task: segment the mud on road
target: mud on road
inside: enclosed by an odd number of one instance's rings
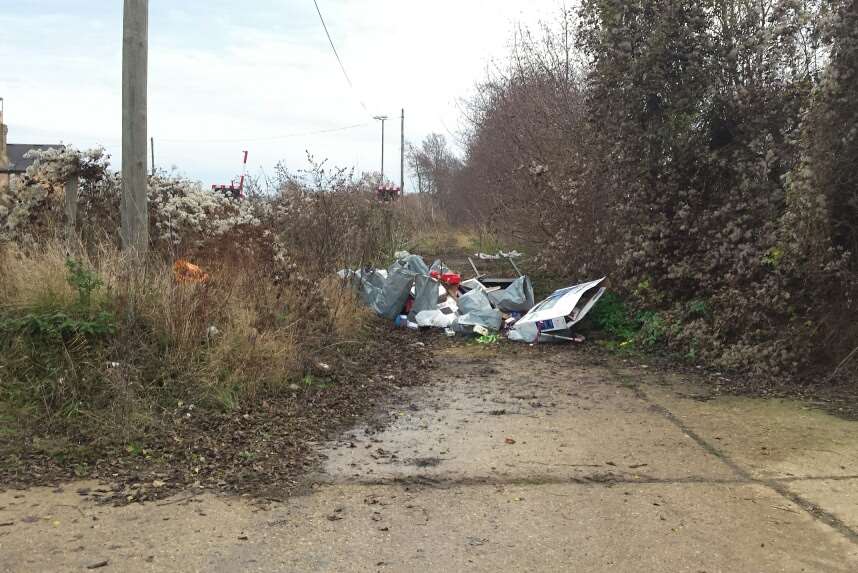
[[[858,571],[858,423],[837,419],[801,402],[712,396],[708,388],[681,376],[610,359],[597,359],[572,347],[514,349],[457,344],[437,351],[430,385],[402,389],[378,407],[376,417],[319,447],[324,463],[306,479],[303,494],[262,507],[246,498],[217,496],[191,489],[165,501],[116,508],[95,505],[75,492],[86,484],[0,494],[0,571],[84,571],[94,566],[106,571],[673,571],[703,572]]]

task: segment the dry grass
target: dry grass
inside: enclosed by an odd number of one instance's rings
[[[182,284],[176,280],[169,261],[153,258],[142,264],[133,264],[114,248],[102,247],[79,260],[104,284],[93,292],[92,307],[84,312],[77,307],[77,291],[68,281],[66,249],[61,242],[51,242],[30,250],[6,245],[0,252],[0,361],[0,403],[23,421],[93,435],[107,430],[126,436],[146,417],[181,400],[199,405],[227,409],[240,407],[302,379],[321,349],[360,339],[363,325],[371,315],[348,286],[333,277],[319,281],[317,289],[305,280],[299,289],[289,282],[274,281],[268,261],[251,257],[228,259],[211,264],[209,281],[202,284]],[[2,328],[3,320],[45,316],[59,311],[83,322],[101,311],[111,314],[115,327],[113,335],[74,334],[48,337]]]
[[[14,245],[8,245],[0,251],[0,308],[43,307],[51,305],[71,305],[76,294],[66,278],[66,253],[55,243],[44,247],[36,257]]]
[[[373,316],[372,311],[361,301],[352,287],[335,277],[329,277],[322,281],[321,286],[322,295],[328,303],[331,327],[335,338],[346,340],[359,336],[363,325]]]

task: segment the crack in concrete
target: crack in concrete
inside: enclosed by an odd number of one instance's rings
[[[813,519],[829,526],[854,544],[858,546],[858,532],[835,515],[789,489],[789,484],[807,482],[838,481],[858,480],[858,475],[798,476],[758,478],[723,451],[686,425],[678,416],[649,396],[635,379],[612,368],[608,367],[615,380],[623,387],[629,389],[649,410],[665,419],[691,439],[700,448],[728,467],[735,477],[731,478],[715,478],[699,476],[664,478],[652,477],[643,472],[630,473],[617,468],[571,476],[561,476],[545,474],[534,474],[526,476],[466,476],[442,473],[402,475],[369,478],[357,476],[352,478],[341,476],[330,477],[317,476],[316,483],[323,486],[359,486],[368,487],[411,486],[435,489],[447,489],[489,486],[501,487],[508,486],[548,486],[557,485],[593,487],[616,487],[642,485],[715,486],[757,485],[766,488],[799,507]]]
[[[614,474],[589,474],[591,475],[563,477],[543,475],[507,478],[491,476],[453,477],[434,475],[423,475],[401,476],[370,479],[360,478],[319,481],[319,485],[342,486],[380,486],[413,485],[439,489],[448,489],[460,487],[500,486],[537,486],[560,485],[602,486],[610,487],[617,485],[758,485],[767,485],[771,482],[780,484],[797,482],[858,480],[858,475],[840,476],[820,476],[773,478],[766,480],[751,478],[720,479],[693,476],[682,478],[656,478],[645,476],[637,478]]]
[[[800,480],[801,478],[778,479],[774,478],[756,478],[727,455],[691,429],[685,423],[669,410],[651,399],[638,384],[619,372],[613,371],[614,375],[626,381],[624,385],[632,389],[637,398],[649,405],[650,409],[659,414],[673,424],[707,452],[714,456],[727,466],[742,479],[744,483],[758,484],[769,488],[787,500],[797,505],[813,518],[833,528],[858,546],[858,532],[849,526],[835,515],[819,507],[810,501],[788,489],[785,484]]]

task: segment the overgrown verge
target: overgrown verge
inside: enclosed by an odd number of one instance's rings
[[[419,381],[420,349],[410,348],[411,360],[401,362],[388,325],[382,325],[360,304],[350,286],[336,279],[335,270],[381,261],[395,246],[397,231],[388,206],[381,204],[347,172],[317,166],[303,174],[284,173],[263,192],[243,199],[203,191],[198,184],[173,175],[154,175],[150,180],[152,250],[143,260],[126,256],[116,245],[119,179],[100,152],[83,154],[67,149],[42,155],[25,178],[16,182],[11,209],[0,212],[0,401],[0,485],[45,484],[68,478],[102,477],[119,485],[105,495],[118,501],[149,499],[194,483],[233,492],[254,492],[288,485],[312,459],[311,442],[320,440],[370,406],[381,391]],[[71,172],[81,177],[82,228],[76,237],[63,237],[62,182]]]
[[[437,161],[439,198],[453,222],[488,225],[538,256],[543,270],[575,282],[606,275],[630,307],[633,321],[643,312],[647,338],[681,356],[721,369],[737,370],[751,375],[823,385],[858,381],[858,229],[858,181],[853,167],[858,154],[858,4],[853,0],[829,2],[646,1],[586,0],[537,30],[519,30],[510,59],[488,78],[471,101],[464,164]],[[444,153],[423,153],[424,157],[446,157]]]

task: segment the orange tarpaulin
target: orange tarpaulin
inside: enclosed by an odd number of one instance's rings
[[[208,273],[204,272],[199,266],[195,265],[184,259],[180,259],[174,263],[173,269],[177,282],[182,283],[204,283],[208,281],[209,277]]]

